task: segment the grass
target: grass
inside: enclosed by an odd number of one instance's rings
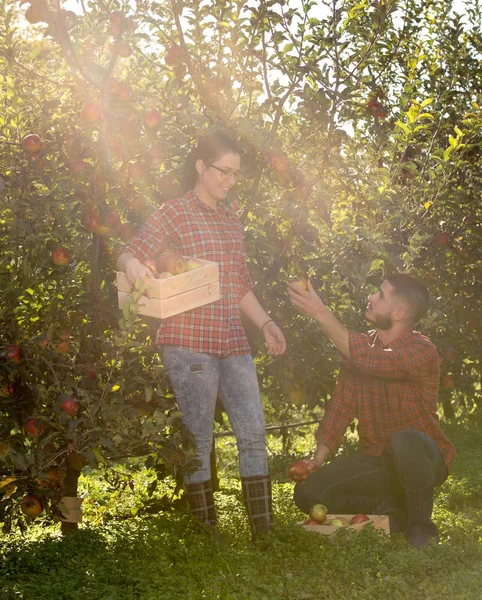
[[[84,504],[84,524],[78,534],[62,538],[57,526],[38,523],[26,533],[0,537],[0,598],[34,600],[119,600],[130,599],[153,600],[259,600],[388,600],[479,600],[482,594],[482,435],[477,424],[447,425],[447,432],[457,445],[458,455],[452,476],[438,492],[434,516],[440,528],[441,541],[420,552],[410,548],[402,536],[387,536],[367,527],[359,534],[344,530],[331,537],[303,531],[295,523],[304,517],[292,504],[292,484],[285,479],[286,466],[293,457],[308,455],[312,435],[294,437],[292,444],[284,451],[278,438],[270,438],[270,458],[277,520],[273,536],[264,544],[251,544],[237,474],[236,455],[231,438],[220,438],[218,448],[222,490],[216,495],[222,540],[218,541],[208,535],[181,509],[141,517],[139,511],[147,497],[147,487],[155,475],[142,469],[134,473],[135,487],[120,494],[94,472],[82,478],[82,488],[88,496]]]

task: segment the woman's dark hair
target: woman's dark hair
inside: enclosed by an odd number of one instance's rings
[[[395,294],[406,301],[410,309],[411,316],[414,323],[418,322],[427,312],[429,305],[429,291],[422,281],[408,274],[400,273],[395,273],[386,276],[386,280],[393,286]]]
[[[185,160],[181,184],[181,193],[185,193],[193,189],[198,179],[198,174],[196,168],[196,161],[200,159],[208,166],[221,156],[227,153],[241,154],[235,142],[222,132],[217,131],[203,136],[198,142],[196,146],[189,154]]]

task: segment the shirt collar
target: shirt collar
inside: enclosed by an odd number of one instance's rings
[[[226,205],[222,202],[218,202],[217,210],[211,207],[202,201],[195,195],[193,191],[188,191],[185,195],[185,197],[193,208],[200,209],[200,208],[204,209],[208,211],[215,211],[218,215],[223,216],[226,214]]]
[[[414,334],[414,331],[410,330],[404,333],[390,342],[387,346],[384,346],[379,338],[377,330],[370,330],[368,333],[371,339],[373,345],[377,345],[383,348],[395,348],[401,345],[409,338]]]

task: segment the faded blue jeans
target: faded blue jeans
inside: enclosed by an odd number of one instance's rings
[[[198,471],[184,478],[186,483],[200,483],[211,479],[210,454],[212,447],[214,416],[218,394],[228,415],[237,443],[239,458],[240,477],[264,476],[268,474],[266,443],[263,410],[255,366],[251,355],[230,356],[222,358],[202,353],[196,353],[180,346],[164,345],[163,350],[163,362],[171,383],[185,425],[194,437],[197,448],[197,458],[202,462]]]

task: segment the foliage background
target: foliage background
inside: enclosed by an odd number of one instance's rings
[[[4,354],[0,366],[0,455],[5,473],[15,472],[17,490],[1,504],[6,519],[17,519],[18,501],[25,491],[36,491],[56,503],[62,486],[44,484],[50,467],[68,468],[67,457],[75,449],[95,467],[122,456],[149,455],[148,466],[157,469],[158,481],[192,467],[193,451],[182,428],[152,340],[156,323],[117,311],[113,258],[120,246],[162,201],[176,194],[182,161],[201,133],[220,126],[238,140],[242,148],[244,176],[230,202],[245,225],[250,267],[260,300],[284,329],[290,345],[284,357],[274,360],[265,356],[259,336],[249,329],[269,423],[318,417],[332,390],[338,366],[337,354],[308,320],[296,314],[287,301],[286,286],[290,277],[309,274],[326,302],[349,328],[364,328],[362,316],[367,294],[393,269],[409,270],[427,281],[434,297],[433,310],[422,328],[440,348],[442,364],[441,412],[447,417],[480,420],[481,386],[480,315],[481,227],[480,189],[481,81],[480,75],[481,11],[477,2],[466,2],[464,18],[453,12],[451,2],[415,0],[371,2],[198,2],[79,2],[73,14],[52,0],[19,3],[0,0],[0,76],[2,109],[0,119],[0,284],[5,298],[0,308],[2,344],[20,344],[23,360],[15,364]],[[24,152],[21,141],[29,132],[40,136],[43,146],[37,154]],[[80,401],[79,415],[69,418],[58,406],[70,394]],[[53,265],[50,253],[61,245],[72,255],[68,266]],[[30,439],[24,431],[28,417],[43,425],[42,434]],[[92,121],[82,112],[86,102],[96,102],[102,114]],[[160,117],[153,126],[146,117],[154,109]],[[285,450],[294,443],[285,435]]]

